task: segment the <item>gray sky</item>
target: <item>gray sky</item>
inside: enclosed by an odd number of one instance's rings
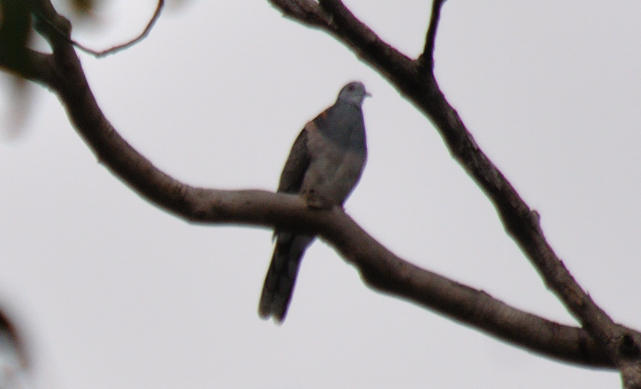
[[[535,356],[409,303],[376,293],[364,286],[356,272],[322,242],[316,242],[305,257],[287,319],[282,327],[258,319],[257,304],[272,248],[269,229],[192,226],[145,202],[102,167],[71,127],[56,97],[38,86],[32,116],[22,137],[0,141],[0,237],[0,298],[26,330],[36,366],[36,381],[41,388],[398,388],[620,388],[619,374],[574,367]],[[362,80],[374,97],[364,103],[370,157],[363,177],[345,210],[380,242],[410,262],[483,290],[509,304],[562,323],[575,324],[501,226],[492,205],[449,154],[433,126],[379,76],[329,36],[282,18],[265,0],[193,1],[163,16],[147,40],[125,52],[100,60],[81,55],[87,76],[102,109],[123,137],[164,171],[185,182],[206,187],[274,189],[291,144],[304,124],[333,102],[343,83]],[[641,54],[641,3],[628,1],[486,1],[450,0],[445,4],[437,40],[436,71],[441,88],[462,117],[478,143],[540,216],[546,237],[578,281],[616,321],[641,329],[640,194]],[[421,52],[429,12],[429,1],[352,0],[345,3],[385,39],[413,58]],[[100,12],[103,23],[99,29],[76,25],[75,38],[99,49],[137,34],[153,10],[155,1],[114,0]]]

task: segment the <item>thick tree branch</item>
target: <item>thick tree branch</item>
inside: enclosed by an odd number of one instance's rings
[[[317,2],[306,0],[271,0],[272,4],[283,11],[284,16],[291,18],[295,20],[301,21],[307,25],[320,27],[329,25],[331,22],[328,17],[328,16],[320,7]]]
[[[425,60],[426,53],[419,60],[411,62],[382,40],[352,14],[340,0],[318,0],[321,6],[330,17],[331,23],[324,26],[318,26],[338,38],[367,63],[376,69],[432,121],[443,137],[450,151],[493,202],[506,229],[537,269],[547,285],[561,300],[582,325],[603,347],[622,373],[624,385],[630,388],[640,387],[641,377],[641,335],[614,323],[604,311],[597,306],[587,293],[583,291],[547,242],[540,227],[538,214],[529,208],[509,182],[480,149],[456,112],[445,99],[432,72],[427,73],[429,61]],[[425,48],[431,53],[439,15],[432,16]],[[441,0],[435,0],[434,9],[439,11]]]
[[[45,83],[51,79],[51,71],[52,69],[51,62],[54,58],[50,55],[41,53],[28,49],[27,46],[31,32],[31,5],[27,2],[0,0],[1,23],[0,24],[0,68],[17,76]]]
[[[412,60],[381,39],[368,27],[356,19],[349,9],[345,7],[341,1],[329,0],[320,0],[319,4],[330,17],[331,24],[323,27],[323,29],[335,36],[341,41],[348,44],[351,49],[363,60],[375,68],[389,79],[394,79],[403,84],[405,88],[411,88],[417,77],[417,69]]]
[[[53,49],[53,60],[42,61],[47,70],[37,74],[25,73],[27,77],[49,86],[58,94],[74,126],[103,164],[141,196],[172,213],[191,222],[248,224],[316,234],[333,245],[342,256],[357,267],[366,283],[376,289],[405,298],[427,308],[432,309],[514,344],[557,359],[588,366],[613,367],[612,359],[584,330],[554,323],[510,307],[486,294],[414,266],[392,254],[363,230],[339,208],[322,211],[308,208],[302,200],[296,196],[258,191],[225,191],[192,187],[182,183],[160,171],[122,139],[102,113],[88,85],[78,58],[67,38],[70,31],[68,21],[57,14],[48,0],[32,0],[38,15],[42,15],[50,22],[37,24],[38,31],[48,40]],[[368,36],[354,39],[366,43],[377,58],[386,63],[402,62],[391,74],[414,65],[392,48],[382,42],[365,27],[352,26]],[[339,15],[314,19],[334,22],[340,19],[338,26],[350,21],[350,15],[339,9]],[[348,34],[340,27],[337,34]]]
[[[21,60],[16,61],[14,54],[15,50],[0,44],[0,69],[8,72],[20,77],[40,83],[47,86],[53,78],[53,55],[42,53],[27,49],[24,49]]]

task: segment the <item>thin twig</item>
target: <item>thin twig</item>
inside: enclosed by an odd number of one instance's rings
[[[418,59],[419,66],[423,69],[433,69],[434,59],[433,55],[434,53],[436,33],[439,23],[441,9],[446,0],[433,0],[431,16],[426,38],[423,52]]]
[[[141,34],[135,38],[122,44],[111,47],[111,48],[100,51],[96,51],[81,44],[75,40],[69,37],[61,31],[50,21],[40,13],[36,11],[34,11],[42,20],[50,26],[70,43],[82,51],[98,58],[102,58],[126,49],[138,43],[147,37],[158,19],[164,6],[164,0],[158,0],[158,4],[152,17]]]

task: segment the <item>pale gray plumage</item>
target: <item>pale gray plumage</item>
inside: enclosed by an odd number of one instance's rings
[[[351,82],[342,88],[334,105],[330,107],[306,125],[294,143],[282,173],[277,192],[296,193],[305,199],[309,207],[327,209],[337,205],[341,207],[359,180],[367,157],[365,130],[361,107],[365,97],[369,95],[361,82]],[[259,315],[264,318],[274,317],[277,322],[284,320],[293,290],[301,258],[316,236],[275,231],[276,244],[271,263],[264,284],[259,306]]]

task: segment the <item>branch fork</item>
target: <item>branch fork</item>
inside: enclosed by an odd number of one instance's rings
[[[305,25],[323,30],[341,41],[360,58],[378,71],[430,120],[442,136],[451,153],[494,204],[506,230],[540,274],[546,284],[580,323],[580,328],[561,325],[511,307],[485,293],[415,266],[396,256],[375,240],[338,207],[325,211],[311,210],[296,196],[260,191],[227,191],[189,186],[164,173],[122,139],[101,111],[89,87],[69,35],[70,23],[55,11],[49,0],[27,0],[38,21],[37,30],[50,44],[54,53],[48,54],[27,50],[27,65],[18,67],[0,46],[0,67],[52,89],[60,98],[75,128],[105,167],[143,197],[166,211],[191,222],[254,225],[316,234],[333,246],[348,261],[358,268],[365,283],[378,290],[401,297],[465,323],[503,340],[551,358],[586,366],[619,369],[625,388],[641,388],[641,333],[616,324],[577,283],[545,239],[539,223],[540,216],[525,203],[509,182],[477,145],[456,111],[445,98],[433,73],[435,40],[444,0],[434,0],[423,52],[417,59],[412,60],[385,42],[363,23],[339,0],[270,0],[284,15]]]

